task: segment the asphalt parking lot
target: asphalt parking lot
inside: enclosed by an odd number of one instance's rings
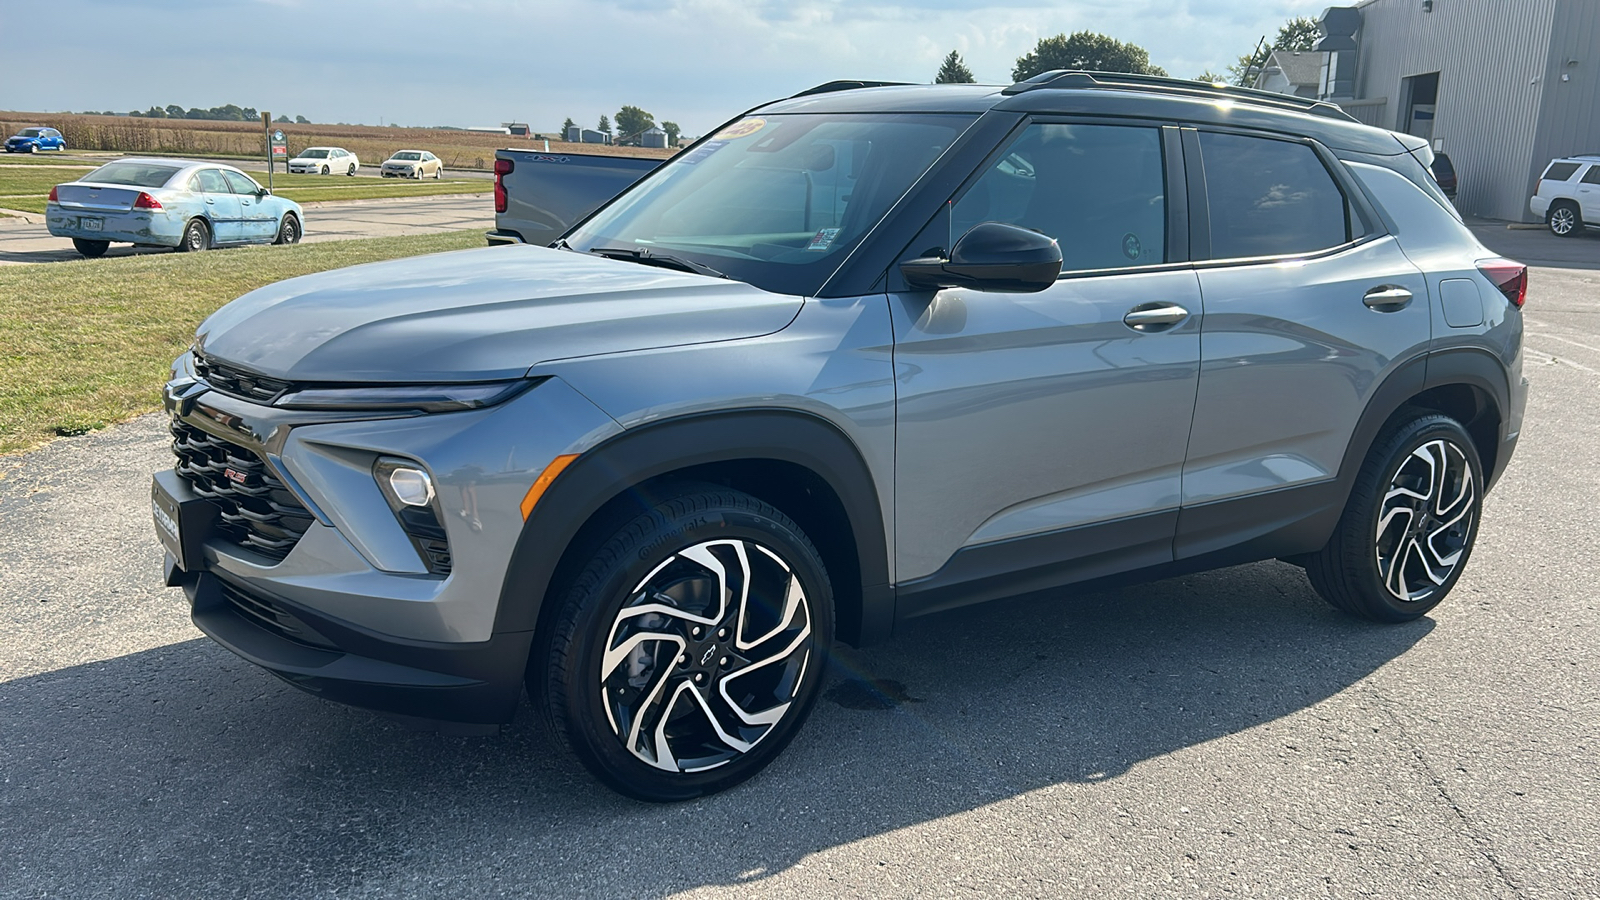
[[[502,735],[477,739],[421,734],[293,690],[197,635],[176,592],[160,586],[160,554],[147,513],[149,472],[171,465],[158,415],[0,461],[0,628],[0,897],[648,896],[1103,897],[1600,897],[1600,326],[1600,241],[1478,226],[1500,253],[1560,264],[1536,269],[1526,311],[1530,407],[1518,455],[1487,502],[1476,552],[1453,596],[1430,616],[1407,626],[1374,626],[1342,617],[1315,597],[1298,568],[1260,563],[1108,593],[1005,601],[914,621],[886,645],[838,654],[827,695],[793,747],[764,775],[721,796],[674,806],[637,805],[598,787],[545,736],[528,710]]]

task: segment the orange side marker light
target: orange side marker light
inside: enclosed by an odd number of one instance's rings
[[[577,458],[579,454],[564,454],[553,459],[544,469],[530,488],[521,503],[522,518],[526,521],[544,493],[563,470]]]

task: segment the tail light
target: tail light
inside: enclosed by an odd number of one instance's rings
[[[1524,305],[1528,284],[1527,267],[1510,259],[1496,258],[1478,262],[1477,268],[1509,301],[1519,308]]]
[[[510,173],[514,170],[514,163],[511,159],[496,158],[494,169],[495,177],[494,192],[495,212],[500,213],[507,212],[508,200],[503,181],[503,176]]]
[[[133,204],[134,208],[158,210],[163,208],[162,204],[147,192],[140,192]]]
[[[56,202],[58,199],[57,192],[57,188],[53,186],[50,190],[47,199],[51,202]]]

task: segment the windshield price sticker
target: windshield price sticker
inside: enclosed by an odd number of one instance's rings
[[[692,165],[704,160],[712,154],[726,146],[728,142],[724,140],[714,140],[704,144],[677,161],[687,165]]]
[[[724,129],[714,136],[716,140],[724,141],[745,138],[758,132],[766,125],[766,119],[758,117],[752,117],[733,124]]]
[[[840,233],[840,227],[819,229],[807,246],[807,251],[827,251]]]

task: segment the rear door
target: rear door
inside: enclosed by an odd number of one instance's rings
[[[190,181],[190,187],[201,199],[205,214],[211,226],[215,242],[220,243],[238,242],[243,240],[244,229],[240,202],[225,179],[221,170],[212,168],[198,170]]]
[[[1358,419],[1381,380],[1401,364],[1426,352],[1431,334],[1429,299],[1424,277],[1383,229],[1340,162],[1312,142],[1268,135],[1185,129],[1185,154],[1192,184],[1204,186],[1192,199],[1192,241],[1204,305],[1201,366],[1193,429],[1183,473],[1183,511],[1174,553],[1180,558],[1218,549],[1282,528],[1318,511],[1328,498]]]
[[[1170,240],[1172,203],[1184,204],[1177,132],[1152,125],[1034,121],[1017,132],[906,251],[909,257],[935,252],[979,222],[996,221],[1032,228],[1058,238],[1066,269],[1054,286],[1040,293],[983,293],[962,289],[891,292],[897,378],[896,503],[898,576],[908,607],[939,608],[944,587],[961,583],[963,601],[1168,561],[1180,497],[1180,474],[1194,403],[1200,351],[1200,299],[1196,275],[1186,261],[1186,242]],[[1128,313],[1156,306],[1173,311],[1174,318],[1157,326],[1131,327]]]

